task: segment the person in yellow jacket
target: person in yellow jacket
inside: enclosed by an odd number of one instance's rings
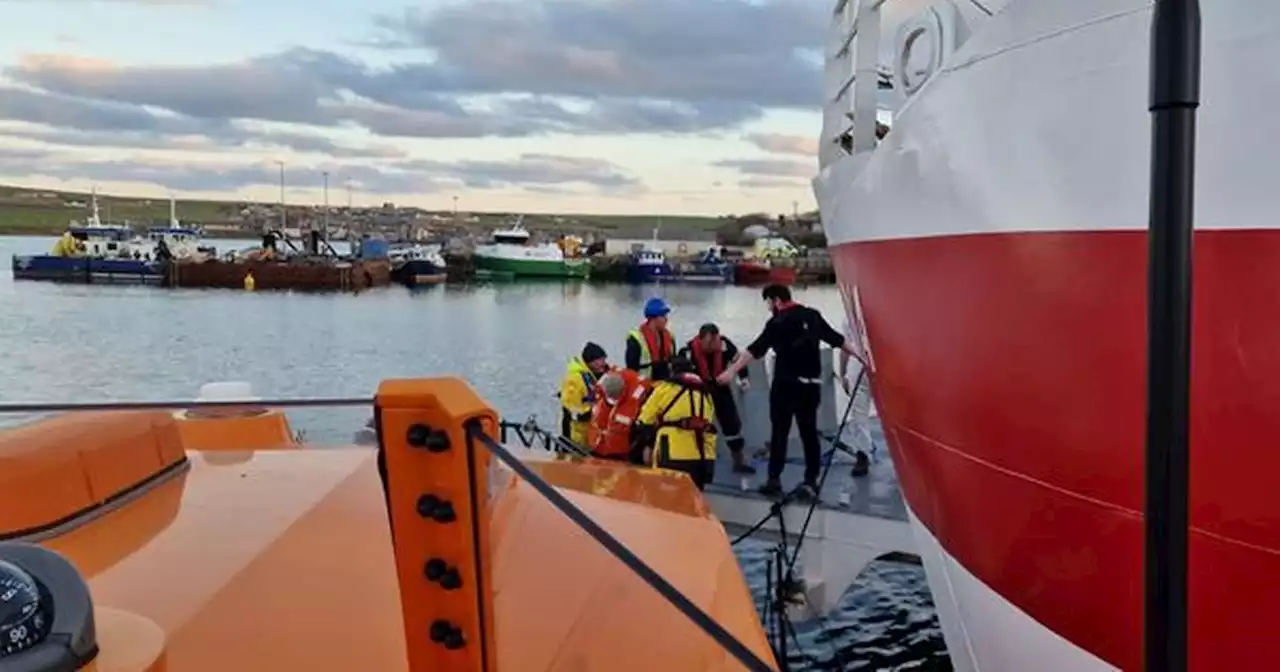
[[[696,372],[696,366],[685,357],[676,357],[671,362],[671,377],[655,383],[637,418],[637,428],[642,442],[649,443],[644,449],[644,462],[650,466],[687,473],[700,491],[713,479],[716,453],[715,407],[712,395]]]
[[[54,245],[53,252],[53,256],[64,257],[74,256],[78,253],[77,241],[69,232],[65,232]]]
[[[600,377],[608,371],[607,353],[601,346],[589,341],[584,347],[580,356],[570,360],[566,373],[562,381],[559,395],[562,409],[561,432],[563,437],[578,446],[587,447],[587,433],[595,400],[598,394],[597,385]]]

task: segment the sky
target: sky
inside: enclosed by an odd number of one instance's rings
[[[177,198],[279,199],[281,163],[289,202],[323,202],[326,171],[332,204],[397,204],[460,210],[643,214],[781,212],[814,207],[808,179],[817,171],[816,149],[821,123],[821,49],[832,4],[824,0],[280,0],[0,0],[0,183]]]

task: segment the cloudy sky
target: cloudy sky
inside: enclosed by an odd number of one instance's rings
[[[152,195],[278,199],[280,162],[284,163],[289,200],[320,202],[324,170],[329,172],[331,202],[345,204],[349,180],[357,203],[394,202],[432,207],[486,210],[718,214],[808,208],[820,117],[820,60],[830,3],[825,0],[200,0],[0,0],[0,182]]]

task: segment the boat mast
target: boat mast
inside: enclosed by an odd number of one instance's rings
[[[1196,117],[1200,94],[1201,20],[1198,0],[1155,0],[1151,33],[1150,102],[1152,142],[1148,267],[1148,354],[1146,438],[1145,591],[1144,635],[1145,669],[1149,672],[1184,672],[1187,668],[1189,476],[1189,434],[1192,266]]]
[[[96,196],[96,186],[91,187],[91,217],[89,225],[92,226],[98,226],[101,222],[99,215],[99,208]]]

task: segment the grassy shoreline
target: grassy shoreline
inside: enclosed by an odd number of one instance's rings
[[[87,217],[90,195],[86,193],[22,188],[0,185],[0,236],[57,236],[64,232],[70,221]],[[726,222],[722,217],[681,215],[612,215],[535,213],[525,215],[525,225],[532,229],[566,228],[633,237],[648,237],[657,226],[670,233],[712,231]],[[259,203],[232,201],[178,200],[175,207],[179,219],[206,225],[235,225],[242,222],[242,208],[270,210],[279,207],[274,203]],[[169,220],[169,202],[164,199],[138,198],[98,194],[97,199],[102,217],[110,221],[152,222]],[[473,212],[474,219],[459,226],[462,230],[487,230],[507,223],[510,213]],[[319,212],[315,204],[293,204],[288,207],[290,220],[300,216],[319,218]],[[233,238],[254,234],[206,228],[208,237]],[[349,218],[344,208],[335,206],[332,216],[337,224]],[[361,208],[355,213],[357,218],[366,217],[375,208]],[[420,212],[451,218],[451,213],[414,209]]]

